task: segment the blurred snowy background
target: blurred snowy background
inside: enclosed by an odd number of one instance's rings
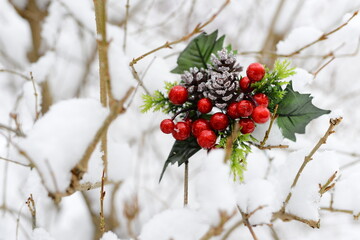
[[[191,31],[198,23],[206,21],[224,1],[206,0],[129,0],[129,16],[126,22],[126,0],[107,0],[110,75],[114,97],[120,100],[131,86],[137,87],[135,93],[125,104],[127,110],[112,123],[108,131],[108,177],[105,187],[104,213],[106,233],[101,239],[181,240],[204,239],[253,239],[236,207],[250,215],[249,220],[258,239],[290,240],[305,239],[351,240],[360,239],[360,222],[356,218],[360,212],[360,123],[360,52],[360,16],[356,15],[346,26],[342,26],[360,7],[360,0],[233,0],[204,31],[211,32],[217,29],[226,36],[225,41],[239,51],[238,59],[244,69],[252,62],[259,61],[271,67],[277,56],[289,55],[297,74],[292,78],[295,90],[312,93],[315,105],[333,112],[315,120],[307,127],[305,135],[297,135],[297,143],[282,139],[278,129],[274,128],[268,144],[289,144],[288,150],[259,150],[255,148],[248,158],[248,168],[243,182],[233,182],[229,167],[222,162],[223,150],[212,151],[208,156],[203,150],[190,160],[189,206],[183,209],[183,167],[170,166],[159,185],[158,180],[164,162],[173,143],[172,137],[161,133],[158,126],[164,115],[157,113],[140,114],[141,94],[163,88],[163,81],[179,81],[179,76],[169,72],[175,67],[178,54],[186,46],[187,42],[174,45],[172,49],[163,49],[143,59],[135,66],[145,87],[138,87],[129,67],[130,60],[169,41],[177,40]],[[65,192],[71,181],[71,170],[80,160],[109,111],[101,106],[99,99],[99,79],[95,19],[93,0],[0,0],[0,239],[31,239],[35,240],[66,239],[99,239],[100,184],[103,167],[99,145],[94,151],[82,183],[95,189],[68,194],[58,203],[48,196],[49,192]],[[290,190],[290,186],[303,160],[329,126],[329,118],[343,116],[343,121],[306,167],[292,193],[286,212],[307,222],[320,222],[320,229],[314,229],[302,222],[295,220],[287,222],[274,218],[273,213],[278,211]],[[320,197],[319,184],[324,185],[336,171],[335,187]],[[296,55],[292,53],[341,26],[339,30]],[[26,202],[31,195],[37,212],[34,218]],[[255,136],[261,139],[267,126],[257,128]]]

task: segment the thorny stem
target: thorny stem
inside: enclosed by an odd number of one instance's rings
[[[296,185],[299,179],[301,174],[306,166],[312,159],[313,156],[316,152],[321,146],[321,145],[326,144],[327,139],[331,134],[335,132],[334,129],[341,122],[342,118],[343,117],[341,117],[334,119],[330,119],[330,125],[327,130],[323,137],[319,139],[318,143],[315,146],[307,156],[305,156],[304,160],[295,177],[291,187],[292,190]],[[282,208],[279,212],[285,212],[285,208],[291,198],[292,194],[291,190],[287,196]]]
[[[184,206],[185,208],[188,204],[188,181],[189,175],[188,177],[189,169],[189,162],[187,161],[185,161],[184,178]]]

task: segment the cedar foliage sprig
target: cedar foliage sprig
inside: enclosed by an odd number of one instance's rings
[[[283,86],[288,84],[289,82],[282,80],[289,77],[295,74],[295,68],[290,67],[291,62],[288,60],[276,60],[272,71],[267,70],[265,76],[261,81],[254,83],[250,86],[254,88],[256,93],[264,93],[271,100],[268,107],[272,113],[275,107],[283,98],[286,93],[286,91]]]

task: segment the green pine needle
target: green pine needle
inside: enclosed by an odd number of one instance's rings
[[[179,108],[179,106],[172,104],[169,100],[167,96],[166,96],[172,87],[178,85],[178,82],[172,82],[174,83],[166,82],[165,83],[165,89],[167,94],[166,95],[160,91],[156,90],[153,95],[146,95],[148,94],[143,95],[143,100],[144,104],[140,107],[141,113],[145,113],[151,110],[151,108],[154,112],[158,111],[161,111],[167,114],[171,113],[175,113]]]

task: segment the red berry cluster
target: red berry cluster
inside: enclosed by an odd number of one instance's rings
[[[213,110],[214,102],[207,98],[202,98],[195,103],[197,113],[195,118],[174,123],[174,119],[166,119],[161,122],[160,127],[161,131],[167,134],[171,133],[176,140],[185,140],[192,135],[196,138],[199,145],[203,148],[209,149],[215,145],[218,133],[227,129],[232,122],[237,121],[243,134],[252,133],[256,127],[255,123],[261,124],[267,122],[270,117],[270,112],[267,107],[269,103],[268,97],[262,93],[250,94],[254,90],[250,87],[252,83],[262,80],[265,74],[265,68],[260,63],[251,63],[247,69],[246,73],[247,75],[239,80],[240,90],[238,94],[242,96],[239,101],[230,102],[224,112],[217,112],[213,114],[209,114]],[[189,94],[187,89],[183,86],[178,85],[173,87],[170,91],[168,96],[171,103],[177,105],[181,105],[188,101]],[[205,115],[211,118],[208,120],[201,118]]]

